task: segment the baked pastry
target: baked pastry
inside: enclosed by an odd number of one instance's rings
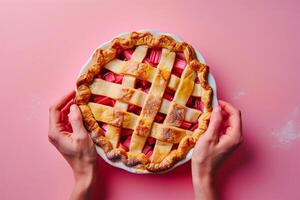
[[[92,57],[92,63],[85,72],[81,74],[77,81],[77,91],[75,102],[80,107],[86,127],[91,133],[91,139],[101,148],[110,162],[122,161],[127,167],[133,168],[143,173],[152,172],[160,172],[172,168],[178,161],[182,160],[193,147],[199,138],[207,129],[212,109],[212,99],[213,91],[208,82],[209,67],[198,60],[197,56],[192,46],[184,42],[179,42],[167,35],[154,35],[148,32],[131,32],[127,38],[114,38],[106,49],[97,48]]]

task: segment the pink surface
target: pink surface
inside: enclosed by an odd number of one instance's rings
[[[223,166],[218,176],[218,189],[223,199],[300,199],[300,165],[299,158],[300,132],[299,57],[300,33],[300,2],[291,0],[281,1],[180,1],[151,1],[144,3],[140,1],[95,1],[91,2],[83,1],[51,1],[40,4],[35,0],[29,1],[0,1],[1,87],[2,92],[1,103],[1,125],[2,131],[0,143],[0,199],[67,199],[73,184],[72,174],[68,165],[58,153],[49,143],[47,138],[48,108],[53,101],[74,87],[77,74],[96,46],[121,32],[149,28],[178,34],[202,52],[217,81],[220,98],[230,101],[242,110],[243,116],[245,143]],[[111,200],[126,199],[193,199],[193,194],[189,163],[167,174],[143,176],[131,174],[111,167],[100,161],[105,191],[104,196]]]

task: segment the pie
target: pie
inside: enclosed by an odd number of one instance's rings
[[[85,72],[81,74],[77,81],[77,93],[74,102],[80,107],[86,128],[88,129],[94,142],[102,149],[109,161],[114,162],[121,162],[127,167],[146,172],[160,172],[170,169],[178,162],[185,158],[188,152],[192,149],[199,138],[207,129],[212,109],[212,101],[213,91],[208,81],[209,67],[199,61],[193,47],[185,42],[180,42],[168,35],[154,35],[148,32],[131,32],[127,38],[115,37],[105,49],[97,48],[92,57],[92,63]]]

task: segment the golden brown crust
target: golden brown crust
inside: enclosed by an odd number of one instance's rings
[[[150,133],[150,128],[149,128],[151,124],[148,122],[147,124],[147,121],[143,119],[141,119],[138,123],[136,127],[136,134],[143,137],[148,137],[148,136]]]
[[[135,61],[129,61],[131,62],[127,62],[123,67],[123,74],[133,75],[142,80],[147,80],[148,76],[149,76],[149,70],[151,66],[149,64],[143,63],[138,63]]]
[[[129,88],[124,88],[120,91],[122,91],[118,100],[124,101],[125,102],[129,102],[133,95],[135,91],[133,89]]]
[[[183,106],[174,102],[171,102],[170,107],[171,112],[167,116],[165,120],[166,122],[166,124],[177,127],[181,125],[184,120],[186,111],[186,107]]]
[[[185,131],[182,131],[182,129],[179,129],[174,127],[170,128],[168,126],[164,126],[161,131],[157,134],[157,139],[162,141],[165,142],[172,143],[172,144],[180,142],[180,138],[181,139],[184,134],[185,136]]]
[[[89,100],[91,95],[90,88],[86,85],[79,85],[77,89],[76,99],[75,97],[76,104],[81,105],[86,105]]]
[[[113,39],[110,45],[107,49],[97,49],[93,55],[92,60],[92,64],[87,71],[78,78],[77,83],[77,94],[75,99],[81,110],[86,127],[93,135],[92,137],[95,143],[99,145],[104,151],[110,160],[122,160],[125,165],[134,166],[138,165],[152,172],[158,172],[169,169],[177,162],[184,158],[190,149],[193,148],[200,135],[204,133],[208,126],[210,115],[212,108],[211,104],[213,92],[212,89],[208,83],[207,77],[209,72],[209,68],[198,60],[195,52],[192,46],[184,42],[178,42],[171,37],[166,35],[161,35],[155,36],[148,32],[142,33],[132,32],[128,38],[117,38]],[[102,131],[94,117],[88,104],[91,94],[89,86],[93,81],[95,76],[99,73],[102,67],[116,57],[116,53],[118,49],[128,49],[140,45],[147,45],[151,47],[157,47],[166,48],[175,52],[183,52],[186,60],[191,69],[197,72],[201,87],[203,92],[201,100],[205,108],[205,109],[198,121],[198,128],[189,136],[185,136],[180,140],[178,148],[172,151],[159,163],[151,163],[147,157],[142,153],[135,153],[127,152],[120,148],[114,149],[108,139],[104,137]],[[162,132],[161,137],[163,140],[173,142],[177,140],[180,135],[175,131],[168,131],[171,129],[166,129]],[[140,78],[144,79],[148,76],[147,71],[148,66],[143,64],[135,66],[134,73]],[[178,125],[184,115],[180,108],[170,116],[170,124],[173,119],[174,125]],[[159,71],[159,78],[163,81],[169,80],[169,74],[163,71]],[[114,123],[119,126],[123,119],[119,112],[116,112],[116,118]],[[132,93],[126,91],[121,98],[128,99],[132,97]],[[142,135],[148,135],[149,130],[145,130]],[[155,108],[157,103],[152,103]],[[145,110],[147,113],[148,106]],[[140,126],[141,130],[144,126]]]

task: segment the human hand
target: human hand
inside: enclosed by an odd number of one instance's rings
[[[197,199],[215,199],[215,195],[213,191],[212,183],[213,181],[212,179],[214,174],[218,167],[222,162],[242,141],[242,131],[241,112],[230,104],[224,101],[219,101],[219,106],[215,107],[213,110],[208,128],[206,132],[203,135],[198,141],[195,146],[192,158],[192,170],[193,182],[195,190],[195,194]]]
[[[86,196],[87,192],[94,181],[95,176],[96,177],[98,168],[97,165],[97,155],[94,143],[93,142],[83,124],[82,119],[81,113],[77,105],[74,104],[70,106],[70,113],[68,114],[68,118],[71,125],[72,130],[66,130],[65,122],[61,121],[62,113],[62,109],[64,113],[66,108],[70,103],[70,102],[75,96],[75,91],[72,91],[67,95],[50,107],[49,112],[49,127],[48,136],[49,140],[57,149],[63,156],[67,161],[71,167],[73,171],[75,179],[75,186],[72,194],[70,199],[81,199],[80,196]]]

